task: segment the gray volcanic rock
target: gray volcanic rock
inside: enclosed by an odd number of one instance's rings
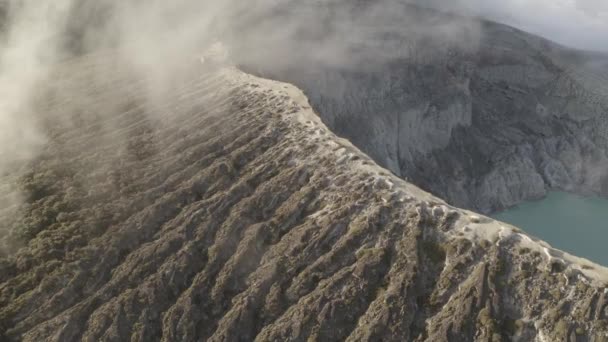
[[[282,64],[268,63],[268,55],[243,61],[247,69],[259,74],[293,83],[303,89],[327,125],[335,132],[351,141],[384,167],[455,205],[490,212],[512,206],[524,200],[543,197],[551,189],[607,195],[608,101],[608,55],[572,50],[504,25],[441,13],[408,5],[390,7],[397,19],[375,20],[373,15],[367,16],[369,8],[363,5],[346,20],[320,6],[302,5],[316,14],[310,26],[329,33],[342,25],[358,28],[352,33],[304,35],[296,58],[289,59]],[[269,45],[263,50],[275,55],[286,42],[269,40],[255,43]],[[332,46],[342,62],[319,58],[319,51]],[[285,16],[297,15],[298,9]]]
[[[0,340],[47,341],[340,341],[410,341],[604,340],[608,332],[607,270],[567,255],[530,238],[514,228],[450,206],[384,170],[347,141],[330,132],[312,110],[302,92],[290,85],[253,77],[230,67],[189,66],[171,78],[152,104],[138,75],[110,56],[89,56],[65,64],[42,89],[38,102],[49,118],[49,143],[19,182],[28,196],[20,219],[0,219],[14,234],[2,238],[9,242],[18,234],[27,234],[25,247],[0,260]]]
[[[303,87],[325,123],[317,116],[303,92],[293,86],[252,76],[211,58],[185,64],[158,84],[111,52],[86,55],[63,63],[41,84],[34,101],[49,141],[31,163],[0,175],[0,340],[14,341],[473,341],[605,341],[608,335],[608,269],[560,252],[508,225],[453,207],[402,178],[465,206],[489,211],[542,195],[551,188],[604,193],[606,57],[573,51],[513,29],[404,5],[410,20],[395,26],[391,21],[376,28],[365,1],[354,1],[347,12],[362,23],[352,35],[319,37],[316,31],[346,33],[332,6],[301,5],[292,8],[317,19],[298,34],[301,42],[280,61],[264,59],[280,40],[244,40],[259,44],[242,63],[245,69],[294,82]],[[75,53],[82,53],[82,29],[75,24],[67,43]],[[9,191],[17,184],[24,202],[16,204]],[[235,52],[248,48],[228,39]],[[354,144],[395,173],[382,168]],[[326,125],[355,143],[337,137]],[[397,19],[403,14],[391,7]]]

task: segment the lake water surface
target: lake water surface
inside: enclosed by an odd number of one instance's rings
[[[523,203],[516,207],[495,215],[494,218],[518,227],[530,234],[546,241],[554,247],[572,254],[588,259],[608,267],[608,200],[596,197],[584,197],[572,194],[560,192],[552,192],[544,200]]]

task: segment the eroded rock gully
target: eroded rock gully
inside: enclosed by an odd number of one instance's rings
[[[0,340],[46,341],[193,341],[360,340],[373,341],[537,340],[603,341],[607,333],[606,271],[600,267],[564,254],[510,227],[450,206],[384,170],[347,141],[336,137],[315,115],[302,92],[290,85],[256,78],[231,67],[193,65],[171,83],[159,103],[151,104],[137,75],[122,69],[120,61],[89,56],[69,62],[57,71],[40,100],[47,115],[61,117],[49,130],[49,143],[19,182],[28,196],[18,215],[2,217],[4,245],[11,246],[18,233],[25,232],[26,245],[0,260]]]

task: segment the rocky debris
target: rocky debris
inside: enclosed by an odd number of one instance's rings
[[[26,245],[0,259],[0,339],[31,341],[213,341],[286,340],[413,341],[604,340],[608,333],[605,269],[570,258],[499,223],[452,207],[385,171],[347,141],[336,137],[318,119],[301,92],[291,85],[259,79],[228,67],[213,71],[198,63],[166,87],[162,103],[150,103],[141,80],[110,59],[91,56],[70,62],[55,74],[39,100],[47,115],[65,118],[62,124],[49,127],[50,143],[19,181],[28,197],[17,218],[2,217],[4,245],[13,245],[18,238]]]

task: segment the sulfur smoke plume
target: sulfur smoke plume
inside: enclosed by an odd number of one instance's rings
[[[0,218],[15,217],[30,195],[19,186],[21,178],[44,149],[49,138],[48,126],[58,123],[78,127],[68,115],[64,117],[49,116],[39,98],[39,89],[62,82],[50,75],[57,69],[82,55],[109,56],[144,81],[144,101],[149,115],[170,116],[170,111],[163,107],[163,94],[172,87],[171,80],[217,42],[222,42],[231,55],[233,63],[250,68],[287,68],[304,60],[314,60],[316,64],[356,69],[374,67],[393,59],[406,58],[428,59],[433,56],[419,56],[418,44],[433,42],[437,47],[458,45],[473,51],[479,39],[479,29],[476,22],[455,16],[452,20],[421,21],[402,0],[387,0],[371,3],[360,1],[349,2],[334,0],[306,3],[284,0],[227,1],[163,0],[138,1],[90,0],[8,0],[2,5],[0,45],[0,202]],[[87,113],[89,104],[100,102],[74,88],[55,87],[63,92],[59,97],[80,105],[77,111]],[[99,116],[116,110],[125,103],[108,103],[92,112]],[[90,81],[111,88],[110,79],[116,75],[96,74]],[[2,239],[9,229],[0,225],[0,241],[12,244]],[[109,125],[103,128],[109,131],[119,128]]]

